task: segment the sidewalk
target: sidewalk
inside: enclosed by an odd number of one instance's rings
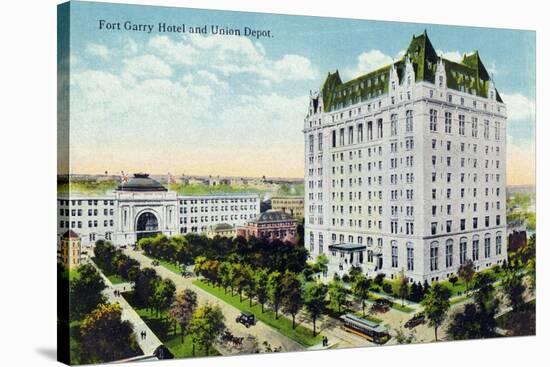
[[[133,326],[134,334],[135,332],[137,342],[146,357],[152,355],[156,348],[163,344],[126,300],[121,296],[115,296],[114,291],[118,290],[122,292],[124,289],[129,290],[131,289],[131,283],[122,283],[113,285],[105,275],[101,271],[94,262],[90,260],[90,262],[99,272],[104,281],[107,286],[103,293],[108,299],[109,302],[113,304],[117,303],[120,305],[122,312],[121,319],[124,321],[128,320]],[[146,331],[146,336],[143,340],[140,335],[142,331]]]

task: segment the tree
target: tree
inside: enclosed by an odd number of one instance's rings
[[[232,265],[231,271],[231,275],[232,283],[233,288],[236,288],[239,294],[239,299],[241,303],[242,301],[242,293],[247,283],[246,275],[243,265],[242,265],[238,263]]]
[[[414,302],[421,302],[424,295],[422,284],[420,282],[416,282],[411,285],[410,295],[410,299]]]
[[[97,363],[114,361],[130,357],[138,354],[139,348],[131,324],[127,321],[121,321],[121,310],[119,304],[101,304],[87,316],[84,319],[80,327],[81,341],[81,362],[88,363]]]
[[[317,271],[322,273],[324,277],[325,276],[327,275],[328,269],[329,260],[327,256],[324,254],[320,254],[322,255],[317,256],[315,266]]]
[[[430,326],[434,327],[435,337],[435,341],[437,341],[437,331],[445,319],[447,311],[450,307],[450,302],[451,290],[437,282],[434,282],[426,294],[422,303],[424,307],[424,312],[429,322]]]
[[[415,332],[413,329],[407,336],[402,328],[400,328],[396,330],[395,334],[395,338],[398,344],[410,344],[414,342],[415,342],[416,338],[415,337]]]
[[[463,311],[455,313],[451,318],[451,320],[447,329],[447,335],[454,340],[465,340],[481,338],[480,331],[480,315],[475,303],[467,303],[464,307]]]
[[[261,306],[262,314],[264,311],[264,306],[268,299],[269,293],[268,289],[269,281],[269,275],[267,269],[263,268],[256,271],[255,279],[256,289],[256,296]]]
[[[408,281],[405,275],[403,269],[399,274],[397,279],[394,284],[394,288],[393,290],[396,295],[398,295],[402,302],[402,306],[404,306],[404,301],[407,297],[409,294],[409,288]]]
[[[255,294],[255,285],[256,285],[255,281],[254,272],[252,268],[249,264],[246,264],[243,268],[243,273],[244,281],[243,288],[247,295],[249,299],[249,306],[252,307],[252,301]]]
[[[155,290],[156,283],[160,278],[157,274],[155,270],[151,268],[143,268],[138,274],[135,281],[134,286],[134,291],[137,298],[141,305],[149,307],[151,306],[149,302]]]
[[[79,319],[93,310],[100,304],[106,302],[105,298],[102,294],[102,292],[106,287],[104,282],[96,268],[89,264],[79,266],[78,271],[78,276],[69,280],[70,288],[70,302],[69,302],[72,318]]]
[[[385,276],[385,274],[383,273],[379,273],[375,276],[374,281],[374,283],[379,286],[382,286]]]
[[[181,333],[181,342],[184,343],[184,335],[186,334],[194,312],[195,312],[198,303],[197,300],[197,294],[193,291],[189,289],[185,289],[184,291],[177,294],[172,303],[169,310],[170,315],[180,327]]]
[[[160,279],[155,283],[155,287],[153,292],[151,296],[150,303],[155,309],[158,317],[160,311],[166,310],[172,303],[175,291],[175,286],[173,282],[169,279]]]
[[[189,327],[189,331],[193,338],[193,343],[201,346],[207,356],[209,353],[209,349],[214,341],[215,341],[225,328],[225,319],[220,307],[218,306],[212,306],[207,303],[204,306],[197,308],[193,314]]]
[[[194,273],[200,276],[205,276],[204,272],[205,270],[205,264],[207,260],[208,259],[204,256],[197,256],[195,259],[194,263],[194,267],[193,271],[196,272]]]
[[[328,292],[330,301],[330,305],[333,310],[335,309],[339,312],[341,312],[341,307],[346,301],[348,292],[340,280],[333,279],[329,284],[328,288]]]
[[[269,300],[273,306],[275,311],[275,318],[278,319],[278,312],[281,301],[284,291],[282,283],[282,274],[278,271],[274,271],[269,275],[268,286],[268,294]]]
[[[304,298],[304,304],[307,311],[312,319],[313,323],[313,336],[317,335],[316,334],[316,321],[319,316],[324,312],[325,308],[325,301],[327,293],[327,286],[324,284],[319,282],[306,287]]]
[[[502,286],[505,293],[508,299],[509,303],[513,310],[518,310],[522,309],[525,304],[525,301],[523,297],[523,293],[525,292],[526,288],[523,283],[523,277],[515,271],[507,271],[507,272],[502,282]]]
[[[281,301],[283,308],[284,312],[290,313],[292,316],[292,324],[293,330],[296,326],[295,321],[296,314],[299,312],[303,305],[302,284],[298,277],[296,273],[291,272],[287,270],[284,275],[282,279],[282,285],[284,290],[283,295]]]
[[[468,259],[462,264],[460,266],[458,270],[458,276],[463,279],[466,285],[466,293],[470,292],[469,291],[469,285],[475,273],[475,268],[474,264],[472,260]]]
[[[227,293],[227,288],[232,285],[231,284],[231,263],[224,261],[219,264],[218,271],[218,278],[220,283],[224,290],[224,293]]]
[[[449,279],[449,281],[452,285],[454,288],[456,285],[456,284],[458,281],[459,280],[458,277],[453,275]]]
[[[352,286],[352,293],[354,297],[357,301],[361,303],[362,311],[364,317],[365,315],[365,307],[366,303],[365,302],[369,297],[369,293],[371,285],[371,279],[367,278],[364,274],[360,274],[355,277],[355,280]]]

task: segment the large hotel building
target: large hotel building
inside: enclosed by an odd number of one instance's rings
[[[312,94],[304,126],[305,150],[305,245],[313,258],[323,253],[329,257],[329,275],[347,273],[351,266],[359,266],[368,276],[383,272],[390,279],[403,270],[410,281],[428,281],[443,280],[456,273],[460,265],[470,258],[478,271],[502,262],[507,256],[506,239],[506,108],[477,52],[464,56],[460,63],[439,57],[425,32],[413,37],[403,57],[398,61],[344,83],[337,72],[329,73],[320,91]]]
[[[58,196],[58,243],[62,240],[63,234],[70,229],[80,236],[82,246],[90,246],[100,239],[111,241],[118,246],[133,245],[143,236],[159,233],[169,235],[206,232],[212,226],[223,223],[234,228],[243,225],[260,214],[260,200],[257,194],[240,193],[202,196],[184,196],[168,190],[146,174],[137,174],[126,183],[122,183],[114,192],[102,196],[64,195]]]

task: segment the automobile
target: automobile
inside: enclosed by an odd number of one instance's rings
[[[374,303],[371,308],[374,312],[380,312],[384,313],[388,311],[391,307],[392,303],[393,302],[389,300],[384,298],[379,298],[374,301]]]
[[[249,312],[243,311],[242,311],[240,315],[236,317],[236,322],[242,324],[248,328],[256,324],[256,320],[255,315]]]
[[[425,315],[422,313],[417,313],[410,319],[404,324],[405,328],[407,328],[411,329],[421,324],[423,324],[426,322]]]

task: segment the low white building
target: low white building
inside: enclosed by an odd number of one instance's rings
[[[169,235],[206,232],[209,226],[221,223],[227,223],[233,226],[243,225],[260,213],[260,202],[258,194],[238,193],[197,196],[184,196],[168,190],[158,182],[152,179],[146,174],[136,174],[128,182],[120,185],[116,191],[101,196],[68,194],[58,196],[58,243],[62,236],[69,228],[79,234],[83,247],[90,247],[99,239],[108,240],[119,246],[135,244],[141,237],[157,233]]]

